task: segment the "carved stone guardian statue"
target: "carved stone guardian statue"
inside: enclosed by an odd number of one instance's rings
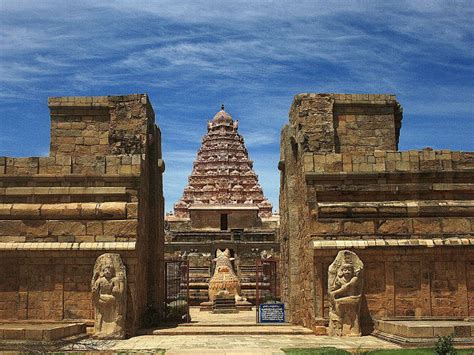
[[[329,335],[336,336],[361,336],[359,316],[363,289],[363,264],[359,257],[354,253],[347,250],[343,250],[338,253],[333,263],[329,266],[328,275],[329,313]]]
[[[94,336],[100,338],[116,339],[125,337],[126,295],[127,285],[126,272],[125,267],[119,254],[106,253],[101,255],[97,258],[94,266],[93,277],[91,282],[92,294],[92,299],[95,312]]]

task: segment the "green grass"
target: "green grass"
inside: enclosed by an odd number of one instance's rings
[[[365,355],[431,355],[435,354],[434,349],[421,348],[419,349],[405,349],[383,350],[378,350],[370,351],[363,354]]]
[[[295,355],[347,355],[352,353],[344,350],[331,347],[326,347],[324,348],[286,348],[280,349],[286,353],[284,354]],[[418,349],[404,349],[382,350],[377,350],[365,352],[354,352],[359,354],[368,355],[431,355],[435,354],[434,349],[423,348]],[[474,348],[470,349],[456,349],[456,355],[474,355]]]
[[[433,347],[429,349],[427,348],[421,348],[419,349],[403,349],[385,350],[381,350],[369,351],[363,355],[426,355],[430,354],[431,355],[435,354]],[[456,349],[456,355],[474,355],[474,349],[472,348],[470,349]]]
[[[295,355],[350,355],[351,353],[349,352],[344,350],[331,347],[324,347],[322,348],[282,348],[281,350],[286,353],[284,354]]]

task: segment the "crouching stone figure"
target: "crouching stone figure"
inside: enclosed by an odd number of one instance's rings
[[[99,256],[95,263],[92,281],[91,280],[92,295],[92,299],[95,312],[94,336],[100,338],[116,339],[125,337],[126,296],[127,284],[125,267],[119,254],[106,253]]]
[[[328,282],[329,304],[330,302],[329,315],[330,320],[329,325],[329,335],[342,336],[361,336],[359,316],[363,289],[363,263],[355,253],[347,250],[343,250],[338,253],[333,263],[329,267]]]

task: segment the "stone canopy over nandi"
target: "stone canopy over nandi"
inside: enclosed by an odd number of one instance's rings
[[[189,207],[197,206],[201,207],[218,205],[227,206],[257,207],[259,217],[272,217],[272,205],[265,197],[258,181],[258,177],[253,170],[253,162],[249,159],[248,152],[245,146],[243,137],[238,133],[238,121],[233,119],[231,115],[227,113],[222,105],[221,109],[208,124],[208,131],[202,140],[202,144],[198,152],[188,184],[185,188],[182,198],[175,204],[174,209],[176,217],[189,217]]]

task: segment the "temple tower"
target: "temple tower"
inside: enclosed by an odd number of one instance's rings
[[[245,146],[243,137],[238,133],[238,120],[234,121],[231,116],[224,109],[224,104],[221,109],[208,124],[208,133],[203,137],[201,146],[198,152],[188,184],[185,188],[182,198],[174,207],[176,217],[189,217],[197,210],[213,210],[217,207],[222,210],[228,207],[235,211],[240,209],[245,210],[250,207],[254,210],[258,210],[258,217],[272,217],[272,204],[263,196],[263,191],[258,182],[258,177],[253,170],[253,162],[249,159],[248,152]]]

